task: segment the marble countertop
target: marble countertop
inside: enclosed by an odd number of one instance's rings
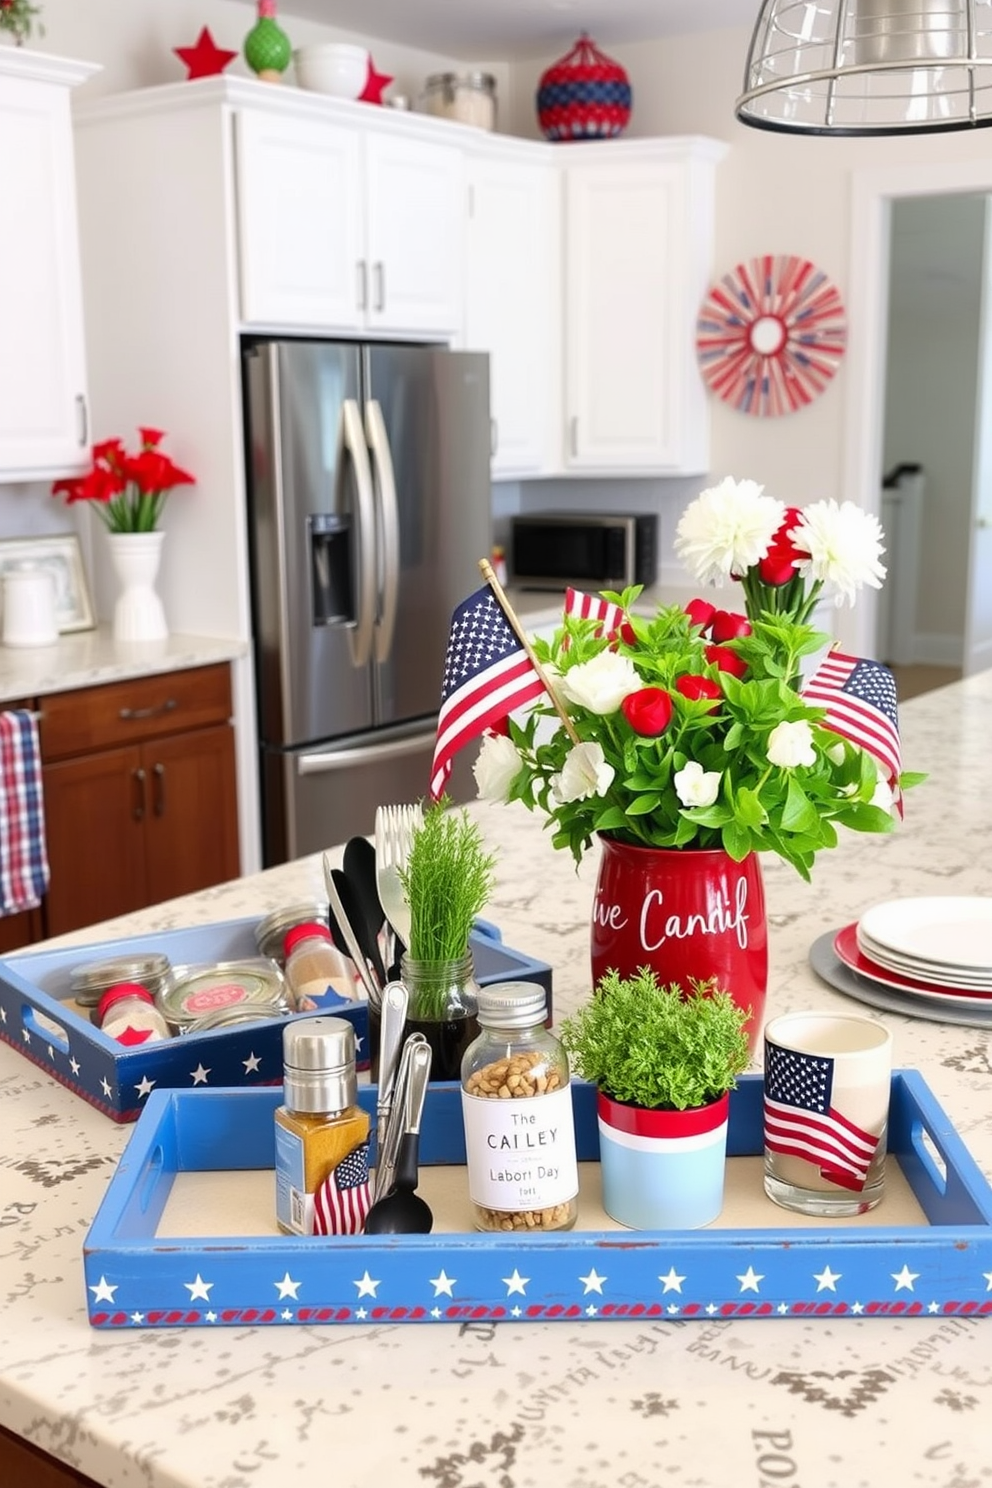
[[[169,672],[231,660],[248,652],[248,643],[229,638],[208,638],[174,633],[160,642],[122,643],[114,641],[109,625],[62,635],[52,647],[0,647],[0,703],[136,677]]]
[[[81,1255],[82,1242],[128,1135],[6,1046],[0,1046],[0,1298],[0,1423],[110,1488],[277,1488],[327,1472],[346,1488],[545,1488],[729,1487],[832,1488],[899,1483],[911,1488],[978,1488],[992,1479],[992,1322],[971,1317],[589,1321],[566,1323],[235,1328],[97,1333],[86,1322]],[[810,1006],[858,1009],[816,979],[806,959],[816,937],[854,919],[873,901],[912,894],[992,894],[992,793],[989,789],[992,683],[991,672],[915,700],[901,710],[905,768],[930,770],[930,781],[907,796],[905,820],[890,838],[850,835],[818,860],[809,886],[778,860],[763,859],[770,921],[769,1014]],[[518,807],[476,807],[486,838],[499,853],[499,884],[488,911],[511,944],[553,963],[558,1018],[588,994],[588,926],[596,864],[551,851],[540,821]],[[919,1067],[986,1175],[992,1176],[992,1056],[988,1031],[879,1013],[893,1029],[897,1064]],[[311,858],[65,938],[76,942],[267,911],[299,897],[322,897],[319,859]]]

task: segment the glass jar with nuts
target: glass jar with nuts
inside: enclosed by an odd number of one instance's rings
[[[560,1042],[545,1029],[546,995],[540,984],[504,983],[481,988],[478,995],[479,1036],[467,1050],[462,1061],[462,1100],[469,1188],[475,1228],[485,1231],[554,1231],[572,1228],[577,1216],[578,1177],[568,1058]]]

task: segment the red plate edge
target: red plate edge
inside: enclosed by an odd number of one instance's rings
[[[834,951],[840,961],[852,971],[878,983],[900,990],[931,996],[937,999],[948,996],[969,1001],[992,1002],[992,992],[978,992],[974,990],[933,984],[923,981],[899,976],[876,964],[862,953],[857,942],[857,922],[853,922],[838,931],[834,939]]]

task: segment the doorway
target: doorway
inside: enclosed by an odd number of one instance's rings
[[[882,515],[881,479],[897,433],[887,422],[889,350],[889,307],[900,304],[894,292],[893,249],[903,217],[917,235],[910,257],[926,258],[920,251],[927,235],[937,233],[941,207],[973,225],[970,271],[978,281],[978,304],[971,309],[971,345],[953,353],[929,396],[935,402],[943,394],[957,398],[956,412],[967,410],[962,441],[970,478],[962,487],[960,467],[953,479],[942,477],[959,505],[953,512],[947,491],[931,490],[928,523],[922,534],[918,607],[921,615],[943,616],[931,631],[921,629],[919,665],[959,666],[966,674],[992,665],[992,558],[992,451],[983,429],[991,422],[984,409],[992,402],[992,361],[986,329],[990,257],[988,195],[992,192],[992,163],[979,161],[939,167],[895,168],[855,173],[852,192],[851,359],[845,466],[847,491],[867,510]],[[857,654],[877,655],[878,605],[869,601],[855,620]],[[918,385],[915,396],[925,398],[926,375],[936,356],[920,354],[908,366]],[[958,535],[957,547],[949,540],[939,562],[932,538],[932,523],[937,522],[940,537]],[[957,605],[956,630],[943,628]],[[940,299],[941,281],[932,281],[933,298]],[[920,459],[906,451],[895,456],[896,461]],[[907,367],[899,366],[894,387]],[[958,635],[959,643],[939,638]],[[945,297],[953,286],[943,281]]]

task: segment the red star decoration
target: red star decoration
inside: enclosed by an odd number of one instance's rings
[[[203,27],[194,47],[179,47],[172,49],[188,69],[188,80],[220,74],[238,54],[237,51],[227,51],[216,46],[207,27]]]
[[[363,90],[359,95],[359,100],[381,105],[383,101],[382,94],[385,88],[394,80],[393,76],[377,73],[370,54],[369,59],[367,79]]]

